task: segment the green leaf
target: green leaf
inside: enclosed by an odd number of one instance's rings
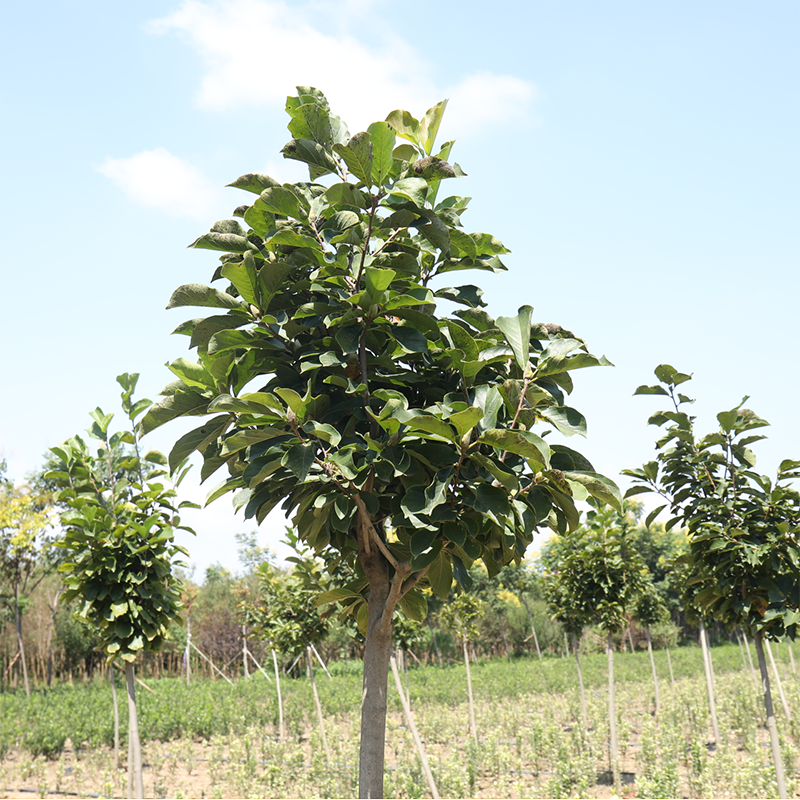
[[[280,185],[279,183],[270,177],[262,174],[245,174],[226,186],[235,188],[239,188],[255,194],[260,195],[265,189]]]
[[[669,396],[669,392],[662,387],[657,385],[653,386],[641,385],[634,391],[634,395],[662,395]]]
[[[665,504],[658,507],[649,513],[645,521],[645,527],[649,528],[655,519],[663,509],[667,507]]]
[[[237,309],[242,308],[242,302],[233,296],[210,287],[198,284],[185,284],[174,291],[166,308],[168,309],[186,306],[195,306]]]
[[[403,612],[408,618],[422,623],[426,619],[428,611],[427,602],[424,596],[415,588],[410,590],[407,594],[400,599],[398,604]]]
[[[418,133],[418,140],[427,154],[431,154],[444,112],[447,106],[448,100],[444,99],[429,109],[420,121]]]
[[[484,432],[479,438],[480,443],[488,444],[503,450],[520,455],[532,461],[541,468],[549,468],[551,449],[545,441],[531,432],[502,429],[491,429]]]
[[[482,409],[474,406],[469,408],[452,414],[447,418],[447,422],[455,426],[458,431],[460,437],[462,437],[468,432],[474,429],[483,417],[484,413]]]
[[[289,448],[284,456],[282,463],[294,473],[301,484],[305,480],[315,459],[317,445],[313,443],[303,444],[298,443]]]
[[[223,233],[212,231],[196,239],[189,247],[196,249],[206,249],[230,253],[243,253],[256,248],[249,242],[245,236],[234,233]]]
[[[365,274],[366,290],[371,303],[380,303],[384,292],[391,284],[396,276],[396,272],[389,269],[380,269],[372,267],[366,267]]]
[[[566,436],[570,436],[578,434],[586,437],[586,421],[583,415],[579,412],[572,408],[564,406],[552,406],[539,409],[536,411],[545,419],[552,423],[557,430]]]
[[[397,197],[409,200],[421,209],[424,205],[426,200],[428,188],[428,183],[422,178],[411,177],[399,180],[389,189],[389,194],[393,197]]]
[[[428,349],[428,341],[426,336],[418,330],[407,326],[395,325],[391,325],[392,334],[394,338],[406,352],[417,353],[426,352]]]
[[[392,126],[386,122],[376,122],[367,127],[372,147],[373,160],[372,165],[372,177],[375,184],[380,187],[384,185],[393,165],[393,151],[395,143],[395,132]]]
[[[453,566],[450,556],[445,550],[441,550],[435,560],[433,560],[429,566],[427,577],[434,592],[438,595],[440,599],[445,600],[449,595],[453,580]]]
[[[174,472],[183,461],[196,450],[202,451],[209,443],[223,434],[232,421],[228,414],[224,414],[212,418],[201,426],[185,434],[178,439],[169,454],[169,471]]]
[[[271,213],[293,218],[303,222],[308,222],[307,203],[301,205],[301,197],[290,189],[280,186],[276,186],[262,191],[261,198],[264,206]]]
[[[372,184],[373,147],[370,133],[362,132],[354,135],[349,141],[347,145],[337,144],[332,147],[336,153],[341,156],[350,172],[370,188]]]
[[[419,121],[411,115],[408,111],[402,110],[394,110],[386,118],[387,123],[391,125],[399,136],[414,143],[418,143]]]
[[[529,356],[532,307],[527,305],[520,307],[517,317],[497,317],[496,322],[497,326],[504,334],[506,340],[512,349],[519,369],[524,372],[529,362]]]
[[[171,420],[181,416],[202,415],[206,413],[210,401],[209,397],[198,392],[188,391],[182,391],[167,397],[151,406],[136,428],[141,437]]]
[[[321,145],[309,138],[294,139],[285,145],[281,151],[285,158],[301,161],[308,164],[311,179],[315,180],[323,175],[336,172],[337,166],[331,154]]]
[[[622,496],[619,488],[614,482],[602,475],[592,472],[565,471],[564,476],[569,480],[580,484],[585,487],[592,496],[605,503],[611,506],[620,513],[622,512]]]

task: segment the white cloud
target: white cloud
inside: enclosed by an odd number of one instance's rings
[[[207,221],[221,205],[221,191],[203,175],[201,171],[188,162],[173,155],[164,148],[157,148],[126,158],[115,159],[110,157],[96,170],[110,179],[132,200],[145,206],[157,209],[177,217],[185,217]]]
[[[205,61],[205,71],[197,97],[199,107],[210,110],[227,111],[251,105],[281,107],[296,85],[313,85],[325,90],[334,110],[357,131],[394,108],[406,108],[417,116],[449,93],[448,128],[457,120],[459,135],[486,125],[512,122],[524,125],[530,119],[537,92],[535,85],[519,78],[485,71],[467,74],[453,86],[438,85],[431,77],[435,68],[418,48],[398,35],[380,34],[379,46],[369,46],[340,28],[343,7],[358,6],[360,19],[370,21],[375,6],[367,0],[350,0],[337,4],[315,2],[312,6],[288,6],[279,0],[185,0],[176,12],[148,24],[148,31],[158,34],[176,32],[187,39]],[[319,20],[316,27],[305,19]]]

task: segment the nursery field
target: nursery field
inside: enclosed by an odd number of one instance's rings
[[[317,725],[310,682],[307,678],[282,680],[287,739],[279,742],[276,686],[260,675],[232,686],[221,681],[184,682],[174,679],[147,681],[153,692],[137,690],[145,766],[145,791],[147,797],[348,797],[357,795],[360,663],[332,663],[332,678],[316,673],[332,763],[328,764]],[[412,667],[406,675],[413,709],[441,797],[613,797],[608,758],[606,659],[602,653],[582,657],[590,723],[589,731],[583,731],[574,661],[558,658],[484,661],[472,666],[479,746],[470,738],[464,665]],[[615,658],[623,795],[629,797],[697,797],[740,798],[777,796],[760,691],[735,644],[713,648],[721,742],[713,746],[700,650],[689,646],[672,651],[673,686],[664,650],[656,653],[661,699],[660,715],[654,718],[654,693],[647,653],[619,653]],[[124,734],[120,769],[114,764],[111,692],[107,680],[37,692],[27,699],[22,692],[0,695],[0,797],[126,797]],[[398,696],[390,684],[386,789],[387,797],[428,797],[410,732],[406,729]],[[790,796],[797,796],[800,785],[800,725],[797,712],[789,723],[776,703]],[[776,650],[788,707],[800,712],[800,679],[791,670],[783,645]],[[121,730],[127,727],[123,702]]]

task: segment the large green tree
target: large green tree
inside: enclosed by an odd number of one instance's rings
[[[502,271],[506,247],[491,234],[465,231],[460,222],[470,198],[439,195],[445,184],[464,173],[450,158],[453,142],[434,146],[446,101],[437,104],[420,119],[399,110],[352,136],[319,90],[303,86],[286,102],[291,137],[282,155],[308,165],[309,181],[282,185],[266,175],[246,174],[230,184],[252,198],[191,245],[217,252],[221,259],[212,277],[220,288],[191,283],[175,290],[168,308],[197,306],[212,310],[210,316],[188,320],[176,328],[196,351],[196,361],[180,358],[169,365],[177,379],[140,423],[143,433],[184,414],[206,416],[201,426],[179,438],[169,458],[174,467],[195,449],[203,455],[203,480],[224,466],[228,474],[209,499],[234,491],[234,505],[259,522],[278,505],[291,514],[299,536],[330,562],[347,561],[359,571],[356,581],[321,598],[351,608],[366,636],[359,790],[363,796],[382,797],[386,700],[393,613],[398,606],[411,618],[424,619],[427,607],[419,585],[426,581],[440,597],[448,596],[453,578],[469,590],[468,567],[481,558],[491,574],[522,556],[540,525],[564,531],[578,522],[574,501],[592,495],[618,504],[618,490],[573,449],[545,441],[542,433],[555,429],[566,435],[586,433],[584,416],[567,404],[574,369],[609,363],[589,353],[584,342],[559,326],[534,323],[529,305],[513,316],[494,319],[485,311],[481,288],[472,284],[446,285],[465,270]],[[448,317],[436,315],[440,299],[460,307]]]

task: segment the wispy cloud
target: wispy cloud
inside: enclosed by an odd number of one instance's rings
[[[148,24],[148,31],[157,34],[176,33],[185,38],[204,60],[205,71],[195,100],[202,109],[227,111],[252,105],[283,106],[287,94],[293,94],[295,85],[314,85],[326,91],[334,111],[346,119],[355,132],[394,108],[404,108],[419,114],[445,96],[451,96],[447,119],[449,129],[455,122],[460,136],[490,124],[513,122],[521,125],[531,120],[538,89],[532,83],[510,75],[499,75],[488,71],[464,73],[455,84],[441,84],[432,78],[436,66],[412,43],[395,34],[376,34],[378,45],[364,43],[340,27],[342,6],[358,5],[360,19],[374,22],[373,29],[380,30],[374,5],[366,0],[349,0],[346,4],[316,3],[306,6],[289,6],[279,0],[185,0],[176,12]],[[314,25],[307,19],[320,20]]]
[[[97,171],[109,178],[133,201],[148,207],[154,208],[177,217],[185,217],[207,221],[220,206],[221,190],[209,181],[200,170],[188,162],[179,158],[163,148],[142,152],[127,158],[107,158]]]

